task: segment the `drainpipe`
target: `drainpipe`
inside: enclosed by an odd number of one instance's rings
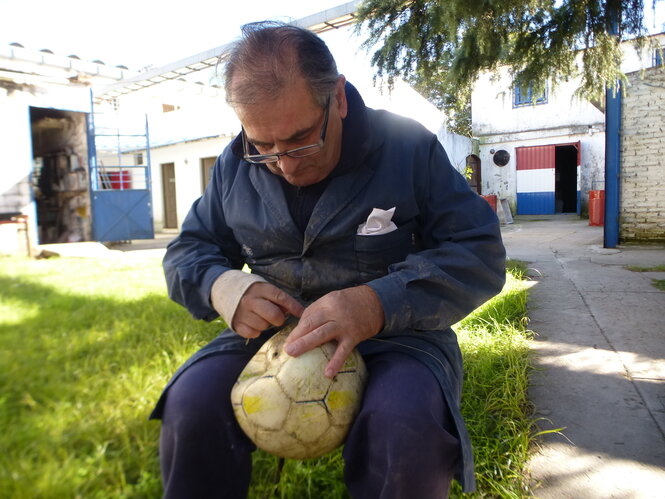
[[[619,237],[619,201],[620,169],[621,109],[622,95],[621,82],[617,81],[615,88],[608,87],[606,91],[605,136],[605,191],[604,224],[604,248],[614,248],[618,245]],[[621,8],[619,2],[608,2],[609,20],[607,30],[610,35],[617,37],[619,33],[619,23]]]

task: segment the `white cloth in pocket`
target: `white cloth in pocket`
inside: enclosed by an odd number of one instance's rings
[[[359,235],[379,235],[391,232],[397,229],[397,226],[391,220],[396,208],[394,207],[387,210],[383,210],[378,208],[374,208],[368,217],[365,223],[359,225],[357,233]]]

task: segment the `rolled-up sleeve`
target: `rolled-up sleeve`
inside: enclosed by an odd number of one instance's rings
[[[242,262],[239,246],[226,222],[222,207],[221,162],[224,156],[220,156],[215,164],[211,181],[203,196],[195,201],[183,223],[181,233],[168,245],[163,264],[169,297],[186,308],[196,319],[213,320],[219,315],[210,303],[210,291],[215,280],[226,270],[241,268]]]

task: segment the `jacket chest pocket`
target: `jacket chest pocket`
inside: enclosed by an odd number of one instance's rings
[[[354,246],[358,271],[364,281],[388,274],[388,267],[392,264],[404,261],[408,255],[418,250],[416,230],[416,222],[413,220],[388,233],[379,235],[355,235]]]

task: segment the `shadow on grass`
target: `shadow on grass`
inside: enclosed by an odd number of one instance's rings
[[[163,295],[148,294],[138,299],[125,300],[60,291],[28,279],[0,276],[0,301],[17,309],[26,308],[25,317],[0,323],[0,421],[3,427],[3,438],[0,443],[0,489],[10,497],[48,497],[97,496],[158,497],[161,493],[157,460],[158,424],[147,421],[148,414],[167,380],[184,359],[214,336],[222,326],[193,321],[186,311]]]
[[[0,300],[27,309],[23,317],[0,324],[0,420],[6,435],[0,443],[0,489],[10,497],[160,497],[161,491],[157,458],[158,424],[146,419],[165,382],[189,355],[216,335],[221,325],[193,321],[186,311],[162,294],[148,293],[136,298],[121,299],[54,289],[28,278],[0,277]],[[511,376],[511,357],[504,351],[518,348],[499,333],[495,339],[503,348],[494,343],[464,347],[467,376],[463,405],[476,455],[480,490],[479,496],[505,496],[506,490],[521,490],[518,477],[522,470],[514,456],[522,453],[522,434],[514,430],[523,414],[497,404],[496,400],[521,389]],[[257,452],[250,498],[276,493],[282,497],[347,497],[342,478],[343,462],[338,451],[318,460],[305,462],[287,461],[278,488],[274,482],[275,458]],[[467,320],[466,326],[492,329],[499,315],[521,322],[524,310],[510,304],[514,296],[497,297]],[[455,488],[450,497],[462,497]],[[519,407],[522,402],[505,402]]]

